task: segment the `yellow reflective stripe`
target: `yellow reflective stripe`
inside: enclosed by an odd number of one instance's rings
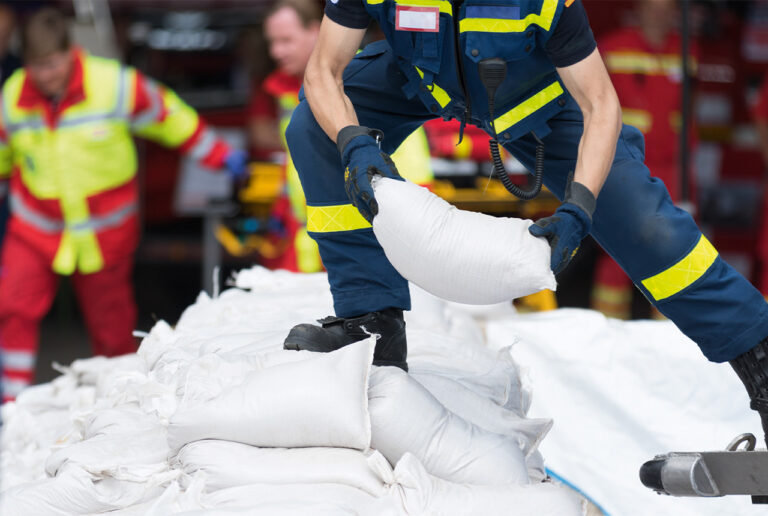
[[[427,7],[439,7],[439,12],[450,15],[452,15],[452,6],[450,2],[445,0],[407,0],[399,1],[395,0],[397,5]]]
[[[433,88],[431,92],[432,95],[442,108],[444,108],[450,103],[451,99],[445,90],[436,84],[432,83]],[[415,67],[420,77],[423,78],[425,73],[419,68]]]
[[[718,256],[718,252],[706,238],[702,235],[698,243],[688,255],[671,267],[641,282],[656,301],[661,300],[671,296],[681,291],[699,279],[710,267]]]
[[[444,0],[407,0],[399,1],[395,0],[396,5],[427,7],[438,7],[440,12],[445,14],[452,15],[452,7],[450,1]],[[385,0],[366,0],[369,5],[377,5],[382,4]]]
[[[623,123],[638,128],[642,133],[646,133],[651,129],[652,123],[652,116],[650,112],[643,110],[636,109],[622,108],[622,119]]]
[[[681,74],[681,56],[676,54],[655,54],[642,52],[622,51],[606,52],[605,59],[607,68],[610,73],[619,74],[617,73],[654,75],[677,75]],[[693,56],[689,56],[689,65],[692,72],[696,70],[697,66],[696,60]]]
[[[372,227],[352,204],[345,204],[343,205],[321,206],[307,206],[307,232],[321,233],[349,231]]]
[[[556,81],[539,92],[521,103],[494,120],[496,132],[501,133],[508,129],[561,95],[564,91],[560,83]]]
[[[465,18],[460,20],[459,25],[459,32],[523,32],[532,24],[537,25],[549,32],[557,7],[558,0],[544,0],[540,14],[531,13],[522,19],[516,20],[488,18]]]

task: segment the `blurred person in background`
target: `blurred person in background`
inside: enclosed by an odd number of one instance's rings
[[[47,8],[33,13],[22,30],[22,47],[25,67],[12,75],[3,86],[0,128],[0,177],[8,186],[11,215],[0,261],[0,352],[4,401],[10,400],[33,381],[40,322],[54,300],[59,276],[71,276],[95,355],[115,356],[136,350],[132,334],[137,316],[132,283],[133,258],[139,239],[137,157],[132,135],[140,136],[187,154],[212,170],[225,169],[235,177],[244,174],[246,153],[230,148],[209,129],[201,118],[171,90],[118,61],[91,56],[70,42],[68,21],[58,10]]]
[[[273,206],[273,215],[285,225],[291,243],[284,254],[269,266],[302,272],[317,272],[323,269],[317,244],[307,233],[306,201],[299,177],[285,143],[285,131],[294,109],[299,103],[299,92],[310,56],[315,46],[323,13],[320,3],[315,0],[278,0],[266,13],[264,21],[264,34],[269,47],[269,53],[277,68],[268,75],[256,90],[249,109],[251,142],[258,155],[281,150],[286,153],[285,174],[285,193]],[[402,144],[398,152],[394,153],[393,159],[405,177],[423,186],[429,186],[433,178],[427,141],[425,133],[420,129]]]
[[[673,201],[678,204],[681,200],[679,164],[679,153],[681,109],[681,39],[675,29],[679,18],[674,0],[639,0],[637,7],[638,26],[618,29],[608,35],[598,43],[621,105],[623,122],[640,130],[645,138],[645,163],[653,175],[663,180]],[[627,275],[607,253],[601,251],[597,261],[592,296],[592,307],[610,317],[629,319],[631,314],[632,297],[636,289]]]
[[[267,264],[272,267],[304,272],[315,272],[323,270],[316,243],[306,234],[306,213],[304,196],[299,179],[285,145],[284,134],[294,108],[299,102],[298,96],[306,66],[318,36],[322,11],[319,3],[314,0],[279,0],[267,11],[264,21],[264,35],[268,45],[270,55],[276,65],[276,69],[268,75],[256,89],[249,110],[251,143],[259,156],[278,151],[285,151],[285,184],[284,193],[273,206],[273,214],[285,227],[290,244],[282,255]]]

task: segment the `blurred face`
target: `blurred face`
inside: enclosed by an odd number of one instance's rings
[[[265,35],[269,45],[269,53],[282,71],[297,77],[302,77],[317,39],[319,28],[319,23],[313,23],[308,27],[304,27],[298,14],[293,9],[286,7],[276,12],[265,20]]]
[[[3,56],[7,53],[10,41],[13,34],[14,26],[15,22],[12,11],[6,7],[0,6],[0,56]]]
[[[654,40],[662,40],[677,22],[676,11],[674,0],[641,0],[639,12],[641,27],[646,36]]]
[[[44,57],[36,58],[29,60],[25,63],[25,67],[31,80],[42,94],[48,97],[59,97],[65,93],[73,63],[73,57],[71,49],[54,53]]]

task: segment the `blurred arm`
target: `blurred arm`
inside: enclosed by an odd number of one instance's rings
[[[128,69],[132,74],[133,94],[131,100],[130,120],[132,132],[138,136],[145,138],[170,148],[177,149],[182,153],[190,156],[204,166],[211,168],[220,168],[224,166],[226,158],[230,151],[229,146],[212,132],[194,109],[184,102],[175,92],[145,76],[136,70]]]

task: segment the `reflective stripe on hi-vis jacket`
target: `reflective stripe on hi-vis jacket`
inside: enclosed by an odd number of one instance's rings
[[[124,223],[126,219],[133,215],[139,210],[136,202],[131,202],[104,215],[95,216],[91,215],[86,219],[74,224],[68,225],[62,220],[49,217],[36,211],[27,205],[19,195],[11,193],[9,197],[10,208],[14,215],[41,232],[48,233],[58,233],[65,230],[76,231],[99,231],[119,226]]]
[[[678,54],[655,54],[639,51],[631,51],[633,50],[621,51],[610,51],[605,54],[606,67],[611,74],[630,74],[676,76],[681,76],[681,56]],[[689,65],[694,72],[697,65],[696,59],[691,55]]]
[[[635,127],[645,134],[651,130],[653,123],[653,118],[650,112],[646,110],[627,108],[622,108],[622,120],[624,124],[630,125]]]

